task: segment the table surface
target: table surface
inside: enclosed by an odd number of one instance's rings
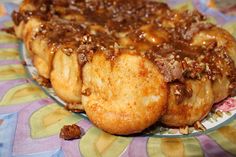
[[[158,156],[205,156],[209,157],[222,156],[236,156],[236,114],[226,125],[211,132],[194,136],[188,136],[181,138],[164,138],[144,136],[129,137],[115,136],[106,133],[95,127],[84,117],[67,111],[50,98],[36,85],[30,79],[25,70],[19,55],[19,41],[14,37],[3,32],[0,32],[0,157],[11,157],[9,156],[21,157],[25,156],[30,157],[49,157],[56,156],[61,157],[66,156],[70,157],[77,156],[109,156],[135,157]],[[206,15],[214,22],[227,30],[236,37],[236,0],[231,0],[166,0],[171,7],[184,7],[193,8],[193,6]],[[10,17],[10,13],[17,8],[17,4],[21,0],[0,0],[0,28],[12,26],[12,22]],[[62,126],[66,124],[72,124],[77,123],[87,133],[80,139],[70,141],[66,141],[59,138],[59,133]]]

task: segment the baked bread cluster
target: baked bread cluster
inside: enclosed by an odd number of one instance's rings
[[[35,66],[39,75],[50,82],[57,95],[67,103],[76,104],[84,109],[89,119],[98,127],[109,133],[123,135],[141,132],[158,121],[168,126],[181,127],[192,125],[201,120],[209,113],[213,104],[236,94],[236,41],[227,31],[207,22],[205,17],[197,11],[181,10],[170,9],[167,4],[154,1],[140,0],[38,0],[24,0],[18,11],[12,13],[15,33],[18,38],[22,39]]]

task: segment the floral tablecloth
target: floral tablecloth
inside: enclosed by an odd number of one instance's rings
[[[7,156],[21,157],[25,156],[30,157],[62,157],[87,156],[92,157],[101,156],[114,157],[118,156],[127,157],[166,156],[200,156],[215,157],[219,156],[224,157],[236,156],[236,115],[229,121],[222,126],[212,131],[192,136],[175,137],[147,136],[113,136],[102,131],[91,124],[88,119],[81,115],[69,112],[43,92],[29,77],[25,69],[19,56],[19,45],[20,41],[13,36],[0,31],[0,157],[9,157]],[[196,8],[204,14],[209,16],[211,21],[216,23],[226,29],[236,37],[236,4],[235,0],[166,0],[171,7],[179,7]],[[72,124],[76,123],[82,128],[85,133],[81,139],[66,141],[59,138],[59,133],[62,126],[66,124]],[[8,1],[0,1],[0,28],[12,26],[12,22],[10,17],[10,13],[17,8],[17,5]]]

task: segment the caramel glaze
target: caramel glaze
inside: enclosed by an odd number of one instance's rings
[[[31,10],[21,10],[18,12],[13,12],[12,17],[15,24],[19,25],[21,21],[27,22],[31,17],[38,18],[44,22],[36,35],[48,39],[48,43],[57,47],[63,48],[64,54],[78,53],[79,64],[83,65],[90,60],[93,54],[99,51],[105,53],[108,59],[113,59],[121,53],[131,53],[138,54],[152,61],[162,73],[169,84],[177,85],[176,89],[180,95],[177,95],[180,103],[183,99],[182,96],[191,97],[191,90],[183,88],[185,80],[190,79],[199,79],[203,76],[207,76],[210,80],[214,81],[221,75],[226,74],[230,81],[229,92],[232,96],[236,94],[235,88],[236,84],[236,72],[234,62],[229,56],[226,51],[226,47],[218,46],[216,41],[213,40],[200,46],[195,46],[191,45],[192,38],[197,33],[202,30],[210,29],[217,26],[205,22],[206,18],[196,10],[192,11],[183,11],[171,10],[166,4],[158,2],[139,0],[101,0],[56,0],[52,1],[48,0],[42,0],[38,1],[32,0],[26,0],[25,3],[31,3],[35,8]],[[161,34],[154,35],[158,30]],[[125,43],[123,39],[128,39]]]

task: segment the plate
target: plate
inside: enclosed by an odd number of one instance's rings
[[[206,127],[206,131],[201,132],[194,129],[193,127],[189,129],[191,133],[187,136],[193,136],[204,133],[210,132],[222,126],[223,126],[233,119],[236,114],[236,99],[232,97],[225,100],[213,106],[214,109],[215,110],[208,114],[208,116],[202,121],[202,125]],[[185,137],[181,134],[180,134],[178,129],[170,128],[161,126],[160,124],[156,124],[142,133],[141,136],[158,137]],[[29,56],[27,51],[24,45],[24,44],[25,43],[19,42],[19,46],[20,54],[22,61],[25,61],[25,68],[26,68],[30,78],[32,79],[37,77],[38,75],[36,68],[32,65],[32,60]],[[58,97],[53,89],[54,88],[49,88],[41,86],[35,81],[34,81],[45,93],[59,104],[60,104],[64,106],[67,104],[63,100]],[[86,114],[80,113],[80,115],[87,118]]]
[[[157,125],[141,134],[133,136],[116,136],[105,133],[91,124],[84,114],[77,114],[66,111],[63,106],[65,103],[55,95],[54,90],[39,86],[36,82],[32,80],[32,76],[37,75],[37,70],[33,67],[23,44],[13,36],[0,32],[0,129],[0,156],[38,156],[42,157],[53,156],[111,156],[134,157],[139,156],[143,157],[148,156],[236,156],[236,98],[230,98],[215,106],[219,110],[224,111],[211,113],[202,123],[208,129],[203,132],[193,131],[188,135],[180,135],[177,129],[173,129],[162,127]],[[214,18],[216,10],[208,6],[200,1],[192,1],[196,6],[205,13],[213,17],[213,21],[217,22],[234,34],[235,32],[234,16],[226,16],[217,11],[217,15],[222,14],[219,18]],[[79,139],[71,141],[66,141],[59,138],[59,133],[62,126],[66,124],[72,124],[76,123],[83,129],[84,135]],[[8,3],[0,6],[0,27],[4,27],[12,25],[9,14],[16,6]],[[171,6],[184,7],[182,3],[186,4],[186,1],[177,1],[171,2]],[[26,63],[26,65],[21,64],[23,59]],[[191,8],[190,0],[187,6]]]

